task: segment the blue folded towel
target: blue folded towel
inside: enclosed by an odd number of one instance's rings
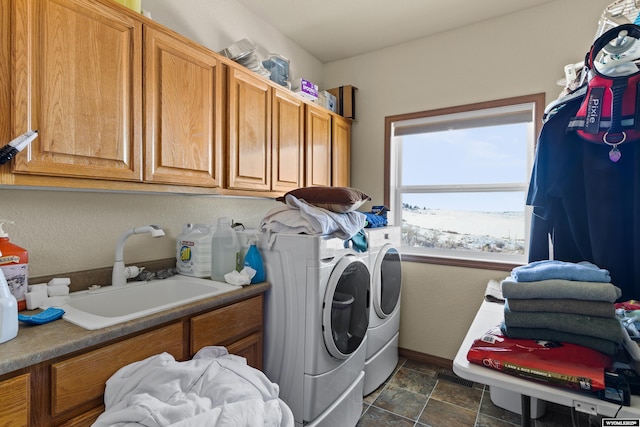
[[[378,215],[373,213],[369,213],[365,212],[366,219],[367,223],[365,227],[368,228],[373,228],[382,227],[387,225],[387,218],[381,215]]]
[[[611,278],[608,270],[600,268],[594,264],[586,261],[575,263],[553,260],[543,260],[530,263],[526,265],[517,267],[512,270],[511,275],[516,282],[528,282],[552,279],[559,279],[580,281],[587,282],[610,282]]]

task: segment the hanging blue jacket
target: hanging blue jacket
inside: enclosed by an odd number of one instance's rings
[[[622,157],[617,163],[609,159],[610,146],[584,141],[573,131],[567,131],[567,125],[580,106],[584,97],[579,97],[565,105],[544,124],[537,144],[535,161],[526,203],[533,206],[529,252],[529,262],[548,259],[550,255],[548,241],[553,241],[553,259],[571,262],[588,261],[610,271],[612,283],[622,290],[620,301],[640,298],[640,153],[637,148],[640,141],[628,141],[618,146]]]

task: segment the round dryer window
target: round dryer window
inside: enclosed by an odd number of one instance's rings
[[[326,348],[334,358],[345,359],[359,348],[365,337],[369,323],[370,274],[367,265],[359,259],[351,255],[347,255],[340,259],[334,268],[329,278],[323,303],[323,333]]]
[[[396,308],[400,297],[402,277],[400,253],[393,245],[385,245],[381,250],[376,260],[376,264],[373,270],[374,274],[374,293],[373,304],[377,315],[383,319],[392,314]]]

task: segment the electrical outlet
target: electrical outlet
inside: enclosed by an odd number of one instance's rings
[[[597,408],[595,405],[582,402],[578,401],[574,401],[573,406],[576,411],[592,415],[598,415]]]

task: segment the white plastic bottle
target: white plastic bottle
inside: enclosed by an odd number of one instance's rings
[[[212,280],[224,282],[224,275],[237,269],[238,258],[239,254],[239,242],[235,231],[231,227],[231,220],[227,217],[222,217],[218,219],[217,226],[212,238],[211,249],[211,276]]]
[[[207,278],[211,276],[211,246],[214,227],[207,224],[190,224],[183,225],[182,233],[177,237],[176,244],[176,266],[179,273],[184,275]]]
[[[0,343],[6,342],[16,337],[18,332],[18,314],[17,301],[10,291],[10,290],[1,268],[0,271]]]

